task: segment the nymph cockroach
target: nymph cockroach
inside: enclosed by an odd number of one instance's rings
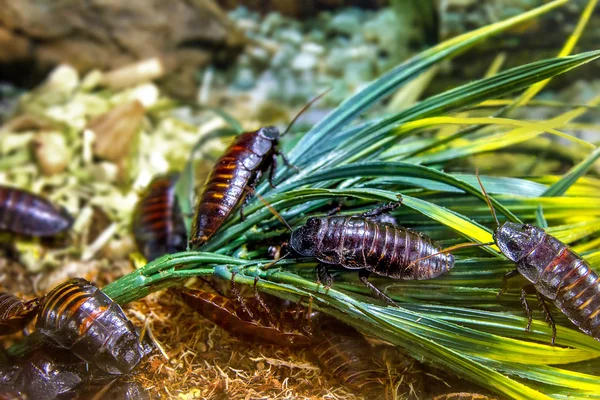
[[[36,298],[29,301],[25,301],[20,298],[8,293],[0,292],[0,336],[14,333],[25,328],[26,326],[37,314],[39,304],[39,300]]]
[[[51,236],[66,231],[71,227],[73,220],[67,211],[54,205],[47,200],[37,195],[30,192],[12,187],[0,186],[0,230],[18,234],[34,236]]]
[[[178,177],[178,173],[172,173],[165,176],[159,176],[152,181],[136,206],[133,216],[132,228],[139,251],[145,256],[147,260],[151,261],[165,254],[173,253],[186,250],[187,242],[187,235],[183,217],[175,196],[175,187]]]
[[[211,293],[201,290],[183,289],[181,293],[183,300],[197,312],[209,320],[230,333],[250,340],[273,344],[286,347],[307,347],[311,344],[310,332],[301,324],[302,319],[296,315],[292,316],[284,313],[275,318],[271,315],[269,310],[265,308],[261,300],[252,298],[237,300],[228,298],[216,293]]]
[[[191,231],[190,243],[193,248],[197,248],[203,245],[214,234],[233,211],[242,201],[254,188],[259,181],[263,173],[269,170],[269,184],[274,187],[273,179],[277,164],[277,156],[280,155],[287,166],[293,167],[282,152],[278,148],[279,138],[287,133],[300,114],[304,111],[314,102],[327,93],[325,92],[308,103],[292,121],[284,133],[280,134],[279,130],[273,126],[264,127],[252,132],[246,132],[236,137],[234,141],[217,161],[206,183],[202,194],[197,203]],[[243,220],[243,204],[240,208],[240,213]]]
[[[554,344],[556,335],[556,326],[545,301],[550,299],[580,330],[600,341],[600,284],[598,276],[587,262],[565,244],[547,233],[541,228],[532,225],[509,222],[499,223],[490,200],[480,180],[480,185],[497,225],[492,237],[503,255],[517,264],[517,269],[507,273],[504,278],[506,288],[507,280],[521,273],[532,285],[522,289],[521,298],[528,317],[526,331],[530,329],[532,319],[531,310],[527,302],[527,293],[531,290],[535,291],[546,317],[552,328],[552,344]]]
[[[118,304],[113,301],[94,285],[83,279],[77,278],[68,281],[56,287],[44,297],[41,303],[36,328],[40,332],[50,338],[60,347],[71,350],[75,354],[82,359],[109,373],[118,374],[130,372],[139,362],[144,355],[144,349],[132,324],[127,318]]]
[[[330,287],[331,281],[324,264],[337,264],[349,269],[359,269],[360,280],[377,295],[393,305],[395,303],[367,280],[370,272],[395,279],[412,280],[432,279],[452,269],[454,265],[454,257],[450,254],[437,254],[441,248],[425,235],[409,229],[386,223],[377,222],[371,218],[397,204],[393,204],[359,216],[341,217],[308,218],[306,224],[292,231],[290,246],[298,255],[316,257],[321,263],[317,268],[317,276],[328,281],[323,283]]]

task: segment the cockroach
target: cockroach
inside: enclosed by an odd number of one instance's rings
[[[11,359],[10,362],[0,365],[0,392],[8,398],[46,400],[51,400],[65,394],[70,393],[79,386],[87,373],[87,366],[85,362],[73,355],[70,351],[54,347],[33,348],[19,357]]]
[[[455,393],[451,393],[439,395],[434,397],[433,400],[498,400],[494,397],[491,397],[487,395],[475,393],[465,392],[457,392]]]
[[[85,399],[98,398],[105,398],[130,400],[147,399],[147,395],[141,386],[135,383],[121,381],[113,375],[102,371],[78,357],[69,350],[57,347],[45,338],[43,334],[36,332],[24,338],[19,349],[11,354],[0,365],[0,398],[21,399],[31,399],[80,398]],[[31,338],[37,334],[39,338]]]
[[[375,352],[364,336],[353,328],[330,317],[321,318],[319,325],[318,335],[315,335],[315,342],[311,349],[322,369],[339,380],[352,391],[356,391],[368,398],[386,398],[387,386],[387,369],[374,359]]]
[[[132,323],[128,320],[120,306],[112,300],[93,284],[81,278],[76,278],[59,285],[46,295],[41,303],[36,328],[40,332],[50,338],[60,347],[70,350],[80,358],[111,374],[121,374],[130,372],[139,363],[145,352]]]
[[[277,319],[272,318],[269,311],[265,307],[262,302],[254,298],[240,300],[230,299],[219,294],[207,292],[202,290],[182,289],[181,294],[183,299],[187,304],[204,317],[230,333],[243,338],[286,347],[308,347],[311,342],[310,333],[301,327],[296,329],[299,320],[296,316],[292,317],[288,314],[283,314]]]
[[[30,321],[37,315],[39,304],[39,299],[34,299],[29,301],[25,301],[9,293],[0,292],[0,336],[14,333],[25,328]]]
[[[501,292],[505,291],[508,279],[521,274],[532,284],[522,289],[521,299],[526,311],[528,319],[526,330],[530,329],[532,319],[531,310],[527,301],[527,293],[534,290],[546,317],[552,328],[551,343],[555,344],[556,330],[554,321],[545,301],[549,300],[559,309],[582,331],[600,341],[600,284],[599,277],[585,260],[566,245],[540,228],[532,225],[509,222],[499,223],[494,209],[478,175],[477,176],[483,193],[497,225],[493,235],[494,241],[504,256],[516,263],[517,269],[508,272],[504,277],[505,286]]]
[[[376,221],[372,218],[398,205],[394,203],[357,216],[332,216],[320,218],[309,218],[305,224],[291,232],[290,247],[301,256],[314,257],[321,262],[317,267],[317,275],[327,286],[331,286],[331,276],[328,274],[326,264],[337,264],[349,269],[359,269],[360,280],[369,287],[371,291],[391,304],[396,305],[391,299],[368,281],[368,276],[371,272],[394,279],[411,280],[432,279],[452,269],[454,265],[454,258],[452,254],[437,254],[441,248],[424,234],[395,225]]]
[[[138,248],[149,262],[163,255],[186,250],[187,242],[187,235],[182,213],[175,195],[175,185],[180,174],[172,173],[167,175],[157,177],[151,182],[135,208],[133,216],[132,228]]]
[[[65,209],[57,207],[44,198],[30,192],[12,187],[0,186],[0,230],[23,235],[44,237],[55,235],[70,229],[73,223],[73,219]]]
[[[287,166],[294,168],[278,148],[279,138],[287,133],[300,114],[321,97],[328,92],[325,92],[308,103],[292,121],[283,134],[274,126],[263,127],[255,131],[243,133],[236,137],[234,141],[217,161],[206,183],[202,194],[197,203],[191,231],[190,243],[195,249],[207,242],[244,198],[249,199],[248,192],[253,192],[263,173],[269,170],[269,184],[274,187],[273,179],[277,164],[277,156],[280,155]],[[243,203],[240,208],[240,215],[243,220]]]

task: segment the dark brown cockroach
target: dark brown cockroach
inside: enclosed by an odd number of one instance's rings
[[[151,182],[135,208],[133,216],[132,228],[139,251],[145,256],[147,260],[151,261],[163,255],[186,250],[187,242],[187,234],[182,214],[175,196],[175,187],[178,177],[177,172],[157,177]]]
[[[221,295],[200,290],[184,289],[181,293],[183,300],[197,312],[210,321],[232,334],[247,339],[288,347],[308,347],[311,342],[310,333],[302,326],[298,326],[301,317],[287,313],[282,314],[277,318],[273,318],[268,310],[264,307],[262,302],[254,298],[244,299],[240,301],[228,298]]]
[[[75,354],[82,359],[109,373],[120,374],[129,372],[139,363],[145,352],[133,325],[127,318],[118,304],[113,301],[94,285],[83,279],[77,278],[68,281],[58,286],[46,295],[41,303],[36,328],[40,332],[50,338],[60,347],[71,350]]]
[[[386,398],[388,380],[386,367],[376,361],[373,349],[364,336],[353,328],[330,317],[322,317],[317,333],[314,338],[314,343],[311,350],[324,372],[329,373],[339,380],[352,391],[357,391],[366,398],[381,399]]]
[[[67,350],[54,347],[44,346],[45,347],[28,349],[24,354],[11,358],[9,362],[0,365],[0,393],[10,396],[6,398],[50,400],[71,392],[79,386],[87,373],[87,364]],[[15,397],[10,397],[11,392]]]
[[[454,257],[450,254],[437,254],[441,248],[424,234],[391,224],[378,222],[371,218],[385,209],[385,208],[359,216],[341,217],[308,218],[307,223],[291,232],[290,247],[301,256],[309,256],[317,258],[321,263],[317,268],[317,275],[327,286],[331,286],[331,278],[327,272],[325,264],[337,264],[349,269],[359,269],[360,280],[377,295],[393,305],[392,300],[369,282],[367,278],[370,272],[395,279],[412,280],[432,279],[452,269],[454,265]]]
[[[50,236],[66,231],[72,226],[73,220],[71,216],[65,210],[54,205],[47,200],[37,195],[30,192],[12,187],[0,186],[0,230],[18,234],[43,237]]]
[[[260,179],[263,173],[269,170],[269,184],[274,187],[273,179],[277,164],[277,156],[280,155],[287,166],[294,168],[288,161],[284,154],[279,151],[278,146],[280,137],[286,134],[297,119],[308,107],[328,92],[328,90],[309,102],[296,116],[282,135],[275,126],[264,127],[252,132],[246,132],[236,137],[234,141],[217,161],[206,183],[202,194],[197,203],[191,231],[190,244],[195,249],[205,244],[235,209],[249,193],[254,193],[254,188]],[[243,220],[243,204],[240,208],[240,213]]]
[[[40,333],[36,332],[22,340],[18,349],[12,352],[0,365],[0,398],[49,400],[57,398],[64,398],[99,399],[103,398],[131,400],[148,399],[147,395],[141,386],[127,382],[120,381],[121,376],[116,377],[97,368],[78,357],[69,350],[57,347]]]
[[[506,290],[506,280],[521,273],[532,285],[523,289],[521,296],[528,318],[526,330],[530,329],[532,318],[531,311],[526,298],[529,291],[534,290],[545,314],[547,320],[552,326],[552,345],[555,341],[556,327],[545,301],[547,299],[554,303],[580,330],[600,341],[600,282],[598,276],[587,262],[565,244],[547,233],[541,228],[532,225],[509,222],[499,223],[490,200],[480,180],[478,180],[489,207],[497,224],[497,228],[493,234],[494,241],[504,256],[517,264],[517,269],[507,273],[504,278]]]
[[[475,393],[463,392],[457,392],[455,393],[451,393],[439,395],[434,397],[433,400],[498,400],[494,397],[491,397],[487,395]]]
[[[25,328],[28,323],[34,318],[38,311],[39,301],[37,298],[29,301],[25,301],[9,293],[0,292],[0,336],[14,333]]]

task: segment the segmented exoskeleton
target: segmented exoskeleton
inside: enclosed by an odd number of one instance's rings
[[[269,171],[269,184],[274,187],[273,179],[277,164],[277,156],[280,155],[287,166],[294,168],[288,161],[284,154],[278,150],[279,139],[286,134],[297,119],[308,107],[328,92],[328,90],[310,101],[296,116],[282,135],[275,126],[264,127],[254,131],[240,134],[217,161],[204,187],[203,192],[197,203],[190,235],[190,245],[195,249],[207,242],[244,198],[248,199],[247,194],[252,192],[264,172]],[[243,203],[240,208],[240,213],[243,220]]]
[[[0,186],[0,230],[19,234],[44,237],[57,234],[67,230],[71,227],[73,220],[71,216],[65,210],[54,205],[47,200],[37,195],[30,192],[12,187]]]
[[[314,338],[314,345],[310,348],[324,371],[331,374],[342,382],[346,387],[363,395],[367,398],[375,398],[382,399],[386,398],[387,387],[386,383],[387,373],[385,366],[375,361],[376,354],[364,336],[353,328],[330,317],[323,317],[319,324],[318,333]]]
[[[310,306],[305,309],[299,309],[297,305],[272,297],[258,298],[256,292],[254,298],[231,299],[221,295],[199,290],[184,289],[180,292],[184,301],[200,314],[232,334],[244,339],[286,347],[293,347],[307,348],[324,371],[339,380],[351,390],[357,391],[370,398],[384,398],[387,391],[387,372],[380,353],[376,352],[363,335],[353,328],[330,317],[317,313],[313,313]],[[312,326],[316,326],[315,333]]]
[[[0,336],[14,333],[22,329],[34,318],[38,311],[39,301],[37,298],[29,301],[25,301],[9,293],[0,292]]]
[[[256,131],[244,133],[238,136],[216,163],[206,184],[196,207],[190,240],[191,245],[196,248],[204,244],[219,228],[245,196],[248,187],[254,187],[264,172],[270,168],[269,181],[273,186],[272,179],[276,165],[276,155],[281,154],[277,149],[280,132],[276,127],[271,126],[261,128]]]
[[[311,256],[326,264],[337,264],[349,269],[359,269],[360,279],[376,294],[393,304],[392,300],[368,282],[367,277],[370,272],[395,279],[412,280],[432,279],[452,269],[454,265],[454,258],[452,254],[438,254],[441,248],[424,234],[398,226],[373,220],[371,212],[359,216],[333,216],[321,218],[309,218],[305,224],[292,232],[290,245],[294,251],[303,256]],[[326,276],[324,263],[317,267],[318,276]]]
[[[598,276],[587,262],[565,244],[547,233],[541,228],[532,225],[511,222],[499,223],[490,200],[480,180],[478,180],[497,225],[493,235],[494,241],[504,256],[517,264],[517,269],[505,274],[505,290],[508,278],[521,274],[530,282],[537,295],[546,317],[552,328],[552,345],[555,341],[556,331],[554,321],[544,299],[552,301],[580,330],[600,341],[600,284]],[[523,288],[521,297],[527,313],[528,319],[526,330],[530,329],[532,319],[531,311],[526,298],[529,288]]]
[[[178,177],[178,173],[172,173],[165,176],[159,176],[152,181],[136,206],[133,216],[132,228],[139,251],[145,256],[147,260],[151,261],[165,254],[173,253],[186,250],[187,235],[183,217],[175,196],[175,187]]]
[[[251,340],[255,340],[287,347],[305,347],[311,344],[310,333],[300,324],[301,317],[283,313],[275,318],[254,298],[243,299],[243,304],[236,300],[225,297],[221,295],[200,290],[184,289],[181,294],[185,302],[204,317],[232,334]]]
[[[130,372],[139,362],[144,355],[144,351],[133,325],[127,318],[118,304],[113,301],[94,285],[83,279],[77,278],[68,281],[58,286],[46,295],[40,305],[40,310],[35,329],[51,338],[58,345],[71,351],[82,359],[109,373],[118,374]]]
[[[79,386],[87,373],[86,362],[75,356],[68,350],[48,346],[40,348],[33,348],[1,365],[0,366],[0,399],[4,393],[8,398],[46,400],[51,400],[61,395],[69,393]]]
[[[0,362],[0,399],[25,399],[48,400],[58,398],[67,398],[96,399],[103,398],[133,400],[147,399],[148,397],[140,385],[119,381],[117,377],[102,371],[78,357],[69,350],[57,347],[40,332],[35,332],[21,340],[17,350],[11,352],[7,359]]]

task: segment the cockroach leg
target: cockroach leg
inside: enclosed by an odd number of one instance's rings
[[[527,325],[525,329],[526,332],[529,332],[531,327],[532,319],[532,314],[531,309],[527,300],[527,296],[528,294],[526,288],[523,288],[521,292],[521,302],[527,317]]]
[[[552,330],[551,345],[555,345],[555,341],[557,333],[554,319],[549,309],[545,300],[542,295],[538,292],[536,290],[536,294],[541,307],[544,314],[545,319],[551,327]]]
[[[327,217],[335,215],[340,212],[342,208],[343,202],[340,198],[337,203],[337,206],[331,210],[326,214]]]
[[[359,277],[360,281],[368,287],[375,296],[383,300],[390,305],[394,307],[399,307],[392,299],[371,283],[368,280],[370,272],[365,269],[359,269]]]
[[[399,201],[386,203],[375,208],[371,210],[365,212],[360,216],[365,217],[374,217],[383,214],[387,213],[402,205],[402,199],[399,199]]]
[[[271,188],[275,189],[276,185],[273,183],[273,179],[277,168],[277,155],[274,153],[272,156],[272,161],[269,168],[269,174],[268,181]]]
[[[285,165],[290,168],[297,170],[295,171],[300,171],[300,168],[292,164],[291,163],[287,158],[283,152],[278,151],[277,150],[276,155],[282,156],[281,157]]]
[[[242,308],[244,311],[250,318],[255,319],[254,315],[247,306],[245,301],[242,295],[237,288],[236,284],[235,283],[235,279],[234,279],[237,272],[233,271],[232,273],[231,280],[231,290],[234,295]]]
[[[258,290],[257,285],[259,278],[257,275],[254,280],[253,288],[254,296],[256,300],[266,313],[270,316],[272,316],[272,314],[269,308],[263,299]],[[269,318],[269,324],[273,326],[274,326],[271,320],[273,318]]]
[[[252,196],[255,192],[254,190],[260,180],[262,176],[262,171],[258,170],[252,183],[250,183],[246,189],[246,193],[242,202],[240,205],[240,218],[242,222],[245,220],[244,210],[248,203],[249,203],[253,196]]]
[[[520,274],[517,268],[506,273],[503,277],[503,282],[501,290],[500,290],[496,296],[497,297],[507,292],[509,288],[509,282],[508,280],[517,276]]]
[[[320,262],[315,268],[316,278],[317,284],[323,285],[326,292],[333,284],[334,279],[332,275],[330,274],[326,265]]]

